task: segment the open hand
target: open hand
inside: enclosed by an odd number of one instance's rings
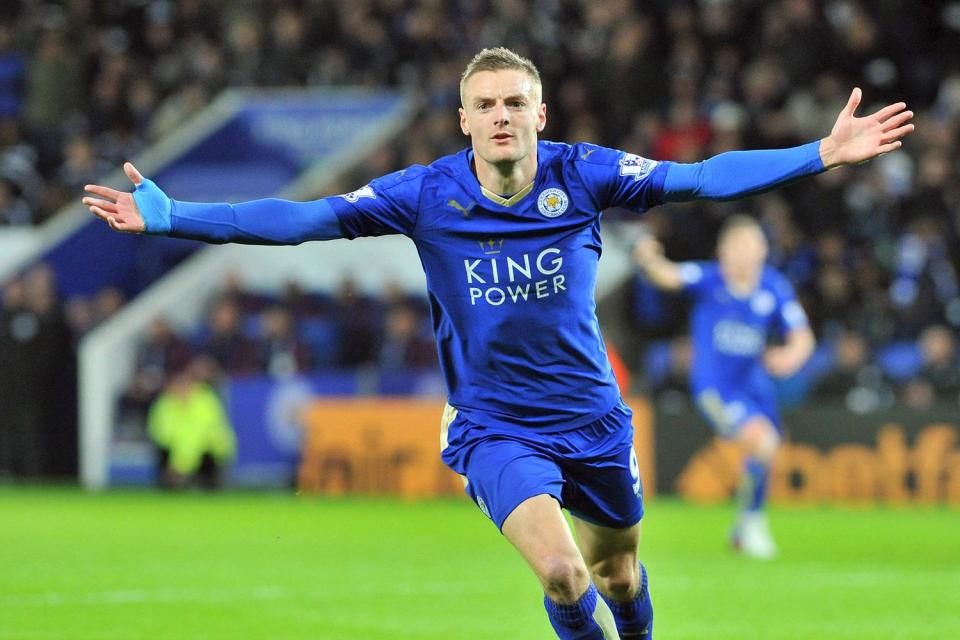
[[[87,206],[94,215],[106,221],[114,231],[129,233],[143,233],[146,227],[143,217],[140,212],[132,193],[119,191],[105,186],[97,185],[85,185],[85,191],[99,197],[94,198],[87,196],[82,199],[83,204]],[[139,186],[144,179],[140,172],[128,161],[123,167],[125,173],[135,186]]]
[[[649,234],[643,234],[634,245],[633,254],[635,262],[642,266],[657,258],[662,257],[664,253],[662,244],[653,236]]]
[[[839,115],[829,136],[821,140],[820,155],[825,167],[830,168],[838,165],[859,163],[900,148],[902,144],[901,138],[912,132],[915,126],[908,121],[914,116],[912,111],[906,110],[906,104],[902,102],[889,105],[868,116],[855,118],[854,114],[862,98],[862,91],[858,88],[854,88],[846,105]]]

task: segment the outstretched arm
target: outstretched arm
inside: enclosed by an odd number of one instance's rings
[[[839,115],[830,134],[821,140],[789,149],[726,152],[699,163],[670,163],[664,182],[663,198],[667,201],[677,201],[701,198],[714,199],[733,199],[763,192],[840,165],[860,163],[897,149],[902,145],[902,138],[914,130],[914,125],[909,122],[913,115],[902,102],[887,106],[868,116],[856,118],[854,114],[862,98],[861,90],[855,87],[847,104]]]
[[[634,249],[634,260],[639,267],[644,278],[660,289],[671,291],[679,291],[683,286],[683,281],[680,266],[666,258],[663,253],[663,247],[652,235],[643,235],[636,243]]]
[[[82,201],[93,214],[104,220],[116,231],[128,233],[146,233],[201,240],[214,243],[235,242],[249,244],[297,244],[304,241],[342,238],[344,234],[338,219],[331,206],[323,200],[308,202],[297,202],[275,199],[258,200],[234,205],[223,203],[191,203],[172,200],[153,182],[144,178],[130,162],[124,164],[124,171],[135,187],[134,193],[124,192],[100,185],[87,185],[84,190],[98,197],[84,197]]]

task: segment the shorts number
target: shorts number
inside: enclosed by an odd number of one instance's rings
[[[634,447],[631,444],[629,465],[631,476],[633,480],[633,485],[632,487],[634,492],[638,497],[642,497],[642,487],[639,470],[639,466]]]

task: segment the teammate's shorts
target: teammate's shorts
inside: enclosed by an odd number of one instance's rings
[[[625,528],[636,524],[643,516],[643,493],[633,441],[632,412],[620,399],[612,410],[602,418],[577,429],[553,433],[531,432],[519,427],[514,431],[491,428],[469,422],[450,407],[445,411],[441,434],[442,459],[446,465],[466,478],[466,492],[499,529],[516,507],[529,498],[543,494],[551,496],[578,518],[606,527]]]
[[[780,416],[775,397],[771,394],[751,394],[712,387],[708,387],[695,392],[696,404],[718,435],[725,438],[732,438],[736,436],[744,424],[753,418],[760,416],[767,418],[781,435],[783,430]]]

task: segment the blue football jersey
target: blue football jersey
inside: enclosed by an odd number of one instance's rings
[[[789,331],[807,326],[807,317],[797,300],[792,286],[786,278],[772,267],[765,266],[758,285],[754,291],[745,297],[739,297],[730,291],[716,262],[689,262],[679,265],[684,291],[692,297],[691,329],[693,360],[691,375],[691,386],[696,393],[708,387],[721,389],[742,388],[771,381],[763,365],[762,356],[770,337],[784,334]]]
[[[597,322],[594,295],[601,242],[599,223],[602,210],[616,205],[640,212],[661,203],[667,165],[620,151],[587,144],[572,145],[542,141],[538,145],[538,169],[533,184],[507,199],[482,189],[472,169],[473,149],[441,158],[427,167],[414,166],[378,179],[352,193],[329,199],[347,238],[403,233],[415,242],[426,277],[434,331],[451,404],[472,422],[490,426],[523,427],[545,431],[569,430],[596,420],[613,409],[619,395]]]

